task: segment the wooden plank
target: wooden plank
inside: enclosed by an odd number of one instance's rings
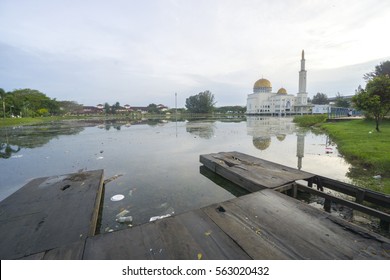
[[[51,250],[46,251],[43,257],[43,259],[48,260],[81,260],[83,257],[84,248],[86,240],[82,240],[80,241],[69,244],[65,246],[58,247]]]
[[[143,233],[140,226],[138,226],[131,229],[122,230],[109,233],[100,234],[87,239],[84,254],[84,259],[97,260],[141,260],[152,259],[149,248],[146,247],[143,241]]]
[[[316,175],[309,173],[285,166],[257,158],[237,152],[223,152],[215,154],[200,155],[200,162],[202,163],[211,170],[251,192],[257,191],[266,188],[275,188],[295,181],[301,179],[308,179]]]
[[[264,190],[225,202],[204,208],[205,213],[254,259],[390,259],[390,240],[386,238],[344,221],[329,214],[292,198],[272,190]]]
[[[234,259],[238,260],[243,259],[249,259],[249,256],[218,227],[215,224],[202,210],[196,210],[182,214],[170,219],[166,219],[159,221],[158,226],[167,245],[167,249],[171,251],[171,255],[172,259],[207,259],[211,260],[216,259]]]
[[[85,239],[89,236],[94,235],[97,221],[98,206],[102,190],[103,176],[103,169],[85,172],[34,179],[0,203],[0,259],[15,259],[63,246]]]
[[[215,224],[207,215],[200,210],[197,210],[149,223],[111,233],[103,234],[88,238],[84,254],[84,259],[154,259],[158,260],[167,259],[249,259],[249,256],[218,227]]]

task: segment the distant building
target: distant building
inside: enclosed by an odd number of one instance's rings
[[[168,110],[168,107],[162,104],[158,104],[160,105],[157,105],[157,108],[162,112],[164,112]]]
[[[92,106],[83,106],[82,112],[80,113],[85,114],[98,114],[103,112],[103,109],[99,109],[98,107]]]
[[[285,88],[281,87],[276,93],[272,91],[272,86],[269,80],[262,78],[256,81],[253,88],[253,93],[248,95],[247,100],[247,114],[258,115],[288,114],[296,114],[300,113],[305,114],[311,112],[311,105],[308,104],[307,99],[308,94],[306,91],[307,72],[305,69],[305,64],[304,51],[302,51],[301,65],[301,69],[299,73],[299,90],[296,96],[292,94],[288,94]]]
[[[312,114],[328,114],[331,106],[329,105],[313,105]]]

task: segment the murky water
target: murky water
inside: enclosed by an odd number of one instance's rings
[[[346,175],[350,166],[339,154],[335,145],[331,143],[326,135],[296,128],[291,118],[268,118],[252,117],[245,120],[235,119],[225,120],[145,121],[137,123],[94,123],[86,124],[66,123],[27,127],[5,128],[0,129],[0,201],[11,194],[33,178],[71,173],[85,170],[104,169],[106,179],[110,181],[105,185],[104,203],[101,226],[101,232],[109,231],[147,222],[152,218],[183,212],[229,199],[244,193],[225,180],[201,168],[198,155],[226,151],[238,151],[279,163],[343,181],[350,182]],[[120,216],[132,216],[132,223],[117,221]]]

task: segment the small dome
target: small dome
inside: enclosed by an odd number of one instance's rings
[[[286,134],[279,134],[275,137],[280,141],[284,141],[286,137]]]
[[[254,88],[271,88],[272,86],[270,81],[266,79],[262,79],[264,78],[257,80],[254,85]]]
[[[286,89],[282,87],[283,88],[280,88],[277,92],[277,94],[287,94],[287,93]]]

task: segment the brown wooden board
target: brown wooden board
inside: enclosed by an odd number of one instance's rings
[[[274,191],[267,189],[228,201],[210,206],[203,209],[215,223],[254,259],[390,259],[390,240],[345,221],[290,197]]]
[[[362,188],[343,182],[342,182],[321,176],[316,176],[313,181],[317,182],[320,181],[322,186],[340,192],[344,193],[348,195],[356,197],[357,202],[360,195],[360,203],[365,201],[390,209],[390,195],[378,192],[368,189]]]
[[[121,230],[109,233],[100,234],[87,239],[84,254],[84,259],[97,260],[124,260],[128,259],[133,260],[151,259],[149,251],[145,246],[143,239],[143,233],[140,225],[130,229]]]
[[[94,235],[96,228],[103,182],[103,169],[78,173],[34,179],[0,203],[0,259],[15,259],[60,247],[68,245]]]
[[[257,191],[266,188],[274,188],[302,179],[308,179],[316,175],[271,162],[244,154],[237,152],[220,152],[220,153],[201,155],[200,160],[206,167],[220,175],[246,189],[251,192]]]
[[[88,238],[84,254],[84,259],[112,259],[116,260],[121,259],[180,259],[249,259],[249,256],[236,244],[200,210],[196,210],[190,212],[134,227],[129,229],[121,230],[116,232],[103,234]]]

